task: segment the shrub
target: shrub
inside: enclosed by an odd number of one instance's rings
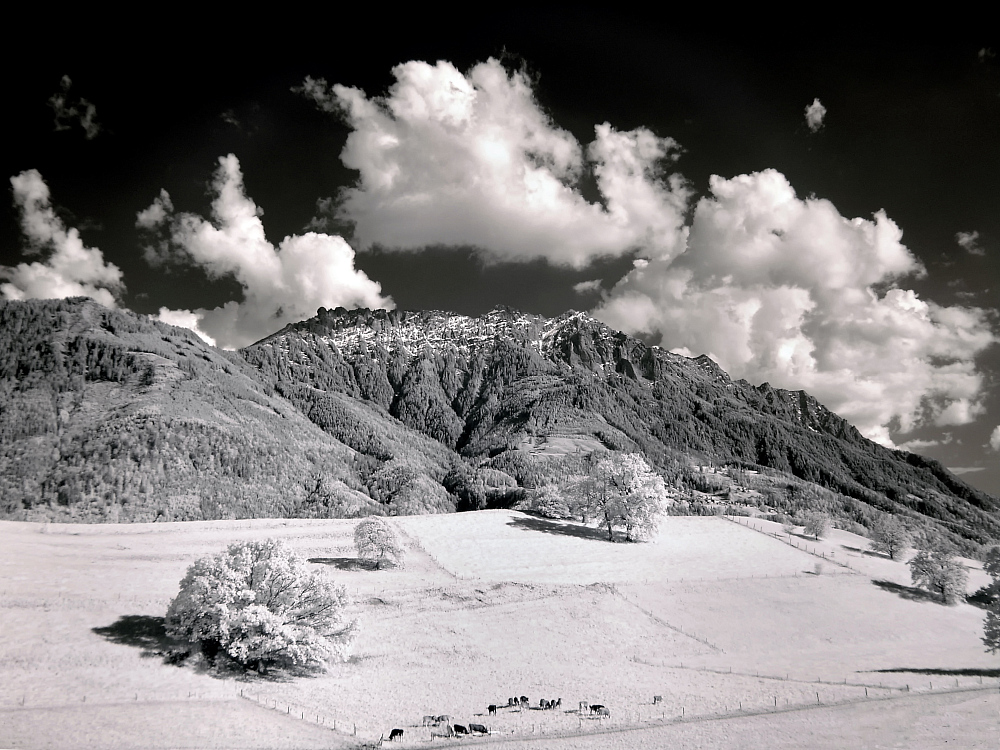
[[[345,620],[347,597],[344,587],[333,584],[322,572],[309,570],[308,564],[278,539],[233,543],[222,553],[199,559],[188,570],[180,585],[180,591],[168,607],[166,625],[168,634],[196,645],[212,665],[220,652],[243,666],[263,672],[274,662],[317,667],[334,658],[346,658],[355,630],[355,623]]]

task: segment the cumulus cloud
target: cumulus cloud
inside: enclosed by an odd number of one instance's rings
[[[993,450],[1000,451],[1000,426],[997,426],[992,432],[989,439],[989,445]]]
[[[569,132],[557,127],[536,101],[529,80],[521,73],[509,73],[493,58],[463,74],[450,63],[405,62],[392,70],[396,80],[386,96],[370,98],[361,90],[309,78],[295,90],[312,99],[320,108],[343,117],[352,129],[340,158],[345,165],[360,172],[357,184],[341,192],[339,215],[352,223],[360,248],[419,249],[429,245],[474,246],[494,260],[513,261],[546,258],[551,262],[581,268],[600,256],[617,256],[636,249],[657,257],[672,257],[683,245],[683,215],[691,195],[682,177],[663,173],[676,158],[679,146],[672,139],[659,137],[643,127],[621,132],[606,123],[595,126],[595,139],[585,149]],[[589,202],[580,191],[581,178],[592,172],[601,201]]]
[[[982,379],[973,358],[996,340],[984,310],[968,307],[943,307],[897,285],[900,278],[924,275],[924,268],[901,242],[902,230],[880,210],[872,219],[845,219],[828,200],[798,198],[785,176],[773,170],[730,178],[711,177],[711,194],[701,199],[695,209],[685,251],[673,261],[654,258],[640,263],[618,283],[594,314],[624,331],[660,334],[662,346],[687,355],[707,353],[733,376],[793,389],[804,389],[857,426],[866,436],[891,446],[891,432],[907,433],[921,424],[954,425],[967,423],[981,414]]]
[[[392,299],[381,295],[381,286],[354,267],[354,251],[341,237],[312,232],[286,237],[276,247],[266,239],[261,218],[262,210],[246,195],[238,159],[232,154],[221,158],[212,183],[214,195],[211,221],[190,213],[175,213],[168,194],[164,190],[148,208],[136,214],[138,228],[158,233],[154,258],[168,262],[167,252],[199,266],[212,278],[231,276],[241,284],[244,298],[213,309],[160,311],[160,319],[188,327],[228,348],[244,347],[290,323],[311,317],[319,307],[393,307]]]
[[[216,346],[217,344],[215,339],[200,328],[200,318],[198,313],[186,309],[180,310],[172,310],[165,307],[161,307],[155,319],[170,325],[186,328],[194,332],[207,343],[212,346]]]
[[[813,102],[805,108],[805,118],[810,131],[814,133],[823,127],[823,123],[827,110],[821,103],[817,97]]]
[[[95,138],[101,131],[101,125],[97,122],[95,105],[80,97],[74,101],[69,98],[69,91],[72,85],[72,81],[68,75],[63,75],[60,84],[60,89],[50,97],[48,102],[55,115],[55,131],[63,131],[71,129],[74,124],[79,124],[83,131],[87,140]]]
[[[958,232],[955,237],[957,243],[970,254],[981,256],[985,256],[985,250],[978,244],[979,236],[979,231],[973,231],[971,232]]]
[[[76,296],[90,297],[108,307],[116,307],[115,294],[123,291],[122,274],[118,266],[105,262],[101,250],[84,246],[76,228],[66,228],[53,209],[48,188],[38,170],[27,170],[11,178],[14,204],[20,215],[21,230],[25,241],[24,253],[41,256],[42,260],[20,264],[15,267],[0,266],[0,278],[7,281],[0,285],[0,294],[10,300],[61,298]]]

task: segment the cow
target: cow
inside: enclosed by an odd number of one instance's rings
[[[512,697],[511,696],[508,700],[508,707],[512,707],[516,704],[520,705],[519,704],[519,701]]]
[[[578,710],[581,714],[585,711],[589,712],[590,708],[590,704],[585,701],[580,701],[578,705]]]
[[[562,704],[561,697],[557,699],[557,700],[554,707],[557,708],[561,707]]]
[[[611,714],[609,709],[603,706],[598,708],[597,713],[599,717],[604,718],[606,717],[609,718]]]
[[[526,707],[529,705],[528,698],[524,695],[520,696],[520,701],[521,705]]]
[[[446,723],[450,722],[450,715],[440,715],[435,717],[435,723]]]
[[[435,725],[437,724],[437,717],[433,715],[424,715],[422,722],[422,726]]]
[[[598,713],[600,710],[605,708],[605,706],[601,704],[593,704],[589,707],[591,713]]]
[[[549,708],[549,703],[550,702],[545,699],[540,699],[539,708],[543,710],[545,710]]]
[[[474,732],[482,734],[490,734],[486,726],[479,724],[470,723],[469,728],[470,732]]]
[[[455,735],[459,735],[468,734],[468,730],[465,726],[456,724],[455,723],[454,728]]]
[[[497,705],[491,703],[488,707],[488,714],[491,715],[496,715],[497,711]]]
[[[437,737],[441,737],[450,738],[455,736],[455,732],[450,724],[445,724],[443,730],[439,731],[431,731],[431,738]]]
[[[662,702],[662,695],[654,695],[653,698],[653,703],[654,705],[659,704]]]
[[[392,741],[398,739],[402,740],[404,732],[404,730],[399,728],[395,728],[391,730],[389,740]]]

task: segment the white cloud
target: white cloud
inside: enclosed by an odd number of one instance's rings
[[[993,450],[1000,451],[1000,426],[997,426],[992,432],[989,439],[989,445]]]
[[[602,290],[602,279],[595,279],[577,283],[573,287],[574,291],[579,294],[587,294],[600,293]]]
[[[520,73],[509,73],[493,58],[463,74],[449,63],[408,62],[393,69],[396,82],[385,97],[369,98],[360,90],[309,78],[296,90],[315,101],[324,110],[341,114],[353,130],[340,157],[345,165],[360,172],[357,185],[341,193],[340,215],[354,224],[356,238],[362,248],[418,249],[431,245],[474,245],[495,260],[515,261],[542,257],[559,264],[581,268],[599,256],[617,256],[636,249],[658,257],[671,257],[682,247],[682,222],[690,191],[679,176],[662,177],[660,169],[676,157],[677,143],[641,128],[621,133],[606,123],[595,127],[595,139],[586,149],[568,132],[556,126],[537,104],[529,81]],[[592,169],[603,203],[590,203],[580,193],[579,182],[587,169]]]
[[[792,389],[804,389],[857,426],[867,436],[891,446],[891,431],[905,433],[922,424],[950,425],[967,423],[981,413],[982,378],[972,359],[995,340],[984,311],[976,308],[944,307],[920,298],[915,292],[894,286],[901,277],[924,275],[922,264],[901,243],[901,229],[880,210],[871,220],[843,218],[829,200],[798,199],[785,177],[773,170],[727,179],[711,177],[711,195],[701,199],[696,207],[685,252],[673,261],[655,259],[638,265],[618,283],[595,313],[610,325],[631,332],[659,333],[664,347],[686,354],[707,353],[733,376]]]
[[[191,213],[173,214],[169,198],[164,190],[149,208],[137,214],[137,224],[141,228],[167,231],[169,246],[214,278],[232,275],[243,287],[243,299],[211,310],[180,311],[160,310],[160,319],[171,316],[173,320],[195,320],[199,334],[214,339],[221,347],[234,348],[248,345],[288,324],[314,316],[318,307],[394,307],[391,298],[381,296],[381,286],[354,267],[354,250],[340,237],[312,232],[286,237],[275,247],[266,239],[261,218],[262,212],[245,193],[238,159],[233,155],[221,157],[213,181],[212,222]]]
[[[986,467],[948,467],[948,471],[958,476],[965,474],[978,472],[983,471]]]
[[[53,110],[55,117],[55,131],[70,130],[74,122],[79,124],[83,130],[87,141],[95,138],[101,131],[101,127],[96,118],[96,106],[81,97],[72,103],[69,97],[69,92],[72,82],[68,75],[63,75],[60,84],[60,90],[51,96],[48,103]]]
[[[21,230],[27,244],[24,249],[27,254],[42,255],[44,260],[20,264],[15,267],[0,266],[0,278],[7,281],[0,285],[0,292],[7,299],[17,300],[37,298],[43,299],[79,296],[90,297],[108,307],[116,307],[114,294],[123,290],[121,270],[112,263],[106,263],[100,250],[96,248],[87,248],[83,243],[76,228],[66,228],[52,208],[49,189],[38,170],[27,170],[10,179],[13,190],[14,203],[20,214]]]
[[[978,245],[979,235],[978,231],[970,232],[958,232],[955,237],[957,243],[970,254],[981,256],[985,255],[985,249]]]
[[[814,133],[823,127],[823,123],[827,110],[821,103],[817,97],[813,102],[805,108],[805,118],[810,131]]]
[[[200,329],[200,317],[198,313],[187,310],[172,310],[165,307],[161,307],[156,319],[164,323],[175,326],[186,328],[194,332],[207,343],[212,346],[216,346],[215,339]]]

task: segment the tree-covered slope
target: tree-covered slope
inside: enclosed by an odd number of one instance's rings
[[[450,451],[425,436],[398,429],[398,423],[372,406],[337,395],[319,395],[310,418],[263,381],[241,357],[209,347],[193,333],[125,312],[109,310],[84,299],[0,303],[0,510],[4,517],[91,521],[199,520],[216,518],[350,516],[385,511],[369,487],[379,483],[378,474],[399,456],[403,464],[442,479],[450,466]],[[323,429],[323,409],[342,403],[339,433],[343,436],[356,423],[380,441],[378,450],[367,456]],[[437,505],[447,494],[438,484]]]

